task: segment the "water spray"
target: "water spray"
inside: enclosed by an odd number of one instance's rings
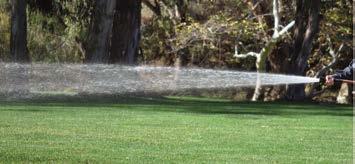
[[[286,75],[263,73],[234,71],[226,70],[178,68],[172,67],[161,67],[139,66],[135,67],[129,66],[113,65],[95,64],[91,65],[77,64],[27,64],[5,63],[0,63],[0,94],[17,92],[22,93],[81,93],[98,94],[102,93],[109,94],[114,94],[138,92],[155,92],[178,91],[193,89],[221,89],[243,87],[255,87],[257,80],[262,85],[300,84],[309,83],[317,83],[321,79],[307,77]]]

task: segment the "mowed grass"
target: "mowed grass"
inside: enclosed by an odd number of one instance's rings
[[[352,163],[352,106],[347,106],[291,103],[258,103],[192,98],[171,98],[121,98],[116,101],[87,100],[12,102],[0,102],[0,161],[4,163],[26,163],[31,162],[75,163],[79,162],[92,163],[319,163]]]

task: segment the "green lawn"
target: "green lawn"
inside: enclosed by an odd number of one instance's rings
[[[18,102],[0,102],[0,163],[19,162],[46,162],[75,163],[79,162],[98,163],[296,163],[352,163],[352,106],[347,106],[289,103],[258,103],[192,98],[175,98],[171,97],[150,99],[140,98],[122,98],[117,101],[93,100],[69,100]]]

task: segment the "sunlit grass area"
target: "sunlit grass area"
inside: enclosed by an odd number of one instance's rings
[[[261,163],[306,163],[322,162],[329,163],[352,163],[352,106],[324,105],[305,103],[267,103],[233,102],[226,100],[205,99],[186,97],[168,97],[163,98],[120,98],[116,100],[70,100],[42,101],[0,102],[0,162],[53,162],[126,163]]]

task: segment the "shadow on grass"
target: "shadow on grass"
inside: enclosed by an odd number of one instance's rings
[[[60,110],[64,108],[35,109],[31,108],[18,109],[11,106],[21,106],[62,107],[86,107],[86,110],[91,110],[97,108],[100,110],[130,110],[139,111],[162,112],[193,113],[200,114],[213,115],[217,114],[222,115],[264,115],[293,116],[297,115],[342,116],[352,117],[353,115],[352,106],[346,105],[321,104],[306,102],[254,102],[236,102],[224,100],[189,97],[184,97],[180,98],[176,97],[156,97],[134,96],[103,96],[88,95],[84,96],[54,96],[38,97],[30,99],[25,99],[13,101],[0,101],[0,106],[6,106],[5,110],[0,108],[0,111],[12,111],[35,112],[47,112],[55,110]]]

